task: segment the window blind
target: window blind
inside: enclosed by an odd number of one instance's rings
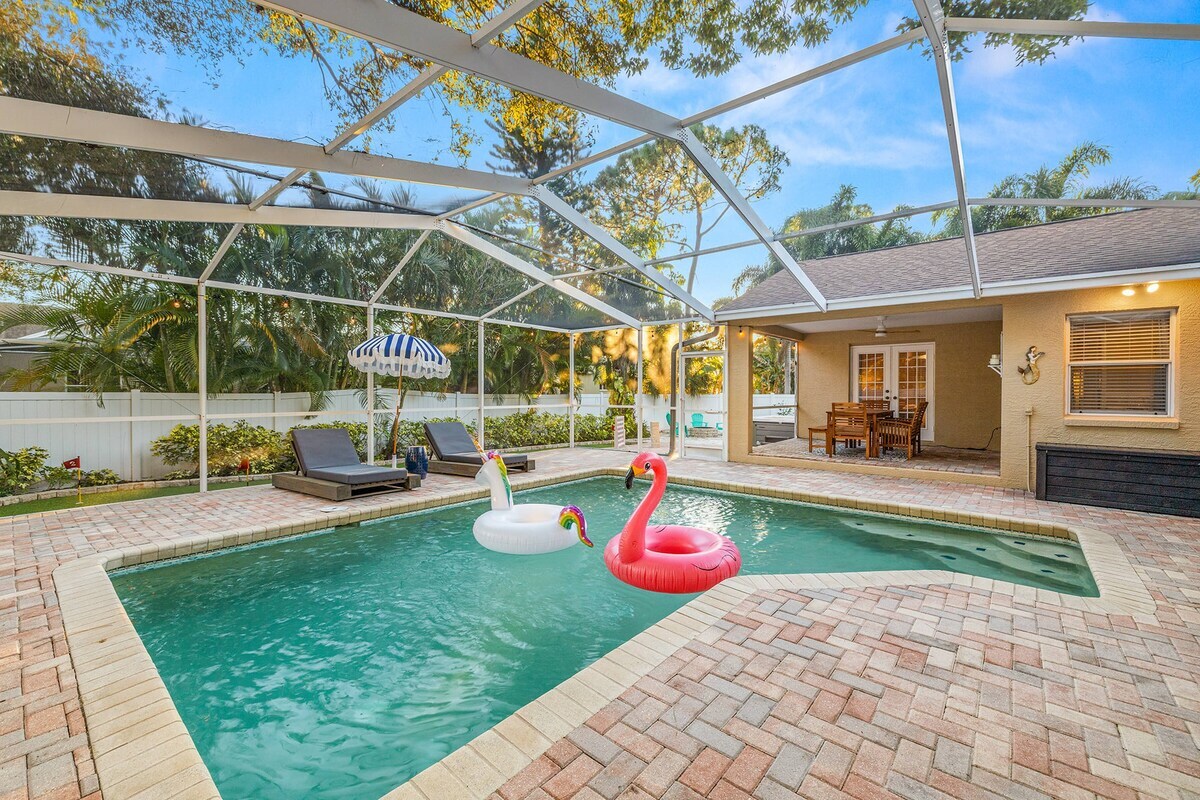
[[[1069,412],[1074,414],[1167,415],[1171,407],[1172,337],[1172,312],[1168,310],[1076,315],[1069,317]]]

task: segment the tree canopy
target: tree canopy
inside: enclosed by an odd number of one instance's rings
[[[0,19],[30,47],[87,54],[84,60],[61,59],[59,67],[99,75],[118,62],[112,42],[150,52],[175,52],[189,56],[214,84],[223,80],[223,64],[243,57],[251,49],[315,63],[320,70],[326,100],[345,122],[359,118],[425,65],[421,60],[250,3],[212,0],[190,3],[161,3],[156,0],[96,0],[86,4],[64,0],[15,0]],[[764,0],[735,3],[724,0],[550,0],[497,37],[499,46],[587,81],[612,86],[620,76],[643,73],[652,62],[699,77],[724,74],[745,57],[779,54],[798,46],[814,47],[823,43],[867,5],[866,0],[799,0],[793,3]],[[479,111],[524,136],[540,140],[575,114],[569,108],[452,70],[440,77],[437,88],[451,117],[454,134],[452,150],[462,157],[481,140],[456,110]],[[1087,0],[951,0],[946,12],[960,16],[1078,19],[1087,11]],[[503,0],[406,0],[398,5],[463,31],[474,31],[504,6]],[[984,46],[1013,45],[1022,61],[1042,61],[1070,40],[1066,37],[987,35]],[[9,84],[23,97],[49,101],[57,94],[51,81]],[[963,34],[950,34],[951,50],[957,58],[968,48]],[[901,31],[920,25],[914,18],[899,24]]]
[[[601,171],[591,185],[591,198],[599,218],[611,231],[619,232],[624,242],[648,257],[656,257],[663,246],[670,244],[700,250],[704,238],[728,213],[731,208],[682,147],[672,141],[658,140],[621,154],[614,164]],[[697,124],[692,130],[747,200],[756,201],[779,190],[782,171],[789,163],[785,152],[771,143],[765,130],[758,125],[724,128]],[[692,258],[685,285],[689,292],[693,289],[699,258]],[[679,218],[690,218],[690,226],[680,222]]]

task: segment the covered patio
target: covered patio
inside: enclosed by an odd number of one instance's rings
[[[755,405],[753,455],[886,468],[890,467],[999,477],[1000,379],[986,364],[1001,347],[1001,306],[986,306],[978,308],[808,320],[769,327],[772,335],[794,338],[796,385],[794,406],[774,408]],[[910,453],[896,437],[857,440],[838,438],[835,445],[828,442],[831,413],[848,403],[877,403],[891,412],[880,418],[905,423],[921,410],[920,445]]]

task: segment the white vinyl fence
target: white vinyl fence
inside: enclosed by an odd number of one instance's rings
[[[159,478],[171,470],[150,453],[150,444],[178,424],[195,424],[198,407],[197,394],[155,394],[136,391],[105,394],[103,407],[90,394],[59,392],[0,392],[0,449],[8,451],[36,445],[48,450],[51,465],[80,455],[85,470],[109,468],[128,481]],[[210,422],[231,424],[237,420],[285,431],[297,425],[339,421],[366,421],[365,392],[347,390],[328,393],[322,411],[310,412],[311,397],[308,393],[232,394],[211,396],[207,405]],[[470,424],[477,421],[478,397],[472,394],[407,393],[402,418],[417,421],[441,417],[457,417]],[[498,399],[489,394],[485,399],[485,415],[492,418],[534,408],[565,415],[568,409],[566,395],[545,395],[530,401],[512,394]],[[657,421],[665,434],[669,397],[644,397],[644,419],[647,425]],[[610,406],[607,393],[579,394],[577,414],[603,414]],[[389,426],[396,391],[378,388],[377,428]],[[718,414],[723,405],[721,395],[688,398],[687,410]],[[756,396],[755,406],[772,404],[784,396]]]
[[[153,479],[179,467],[167,467],[150,453],[151,443],[179,424],[195,424],[198,411],[198,394],[154,394],[136,391],[105,394],[102,407],[90,394],[54,392],[0,392],[0,448],[8,451],[36,445],[48,450],[51,465],[80,455],[84,470],[110,468],[127,480]],[[299,425],[341,421],[366,422],[365,392],[349,390],[329,392],[321,412],[310,412],[311,400],[309,393],[235,394],[211,396],[207,403],[210,422],[231,424],[238,420],[283,431]],[[438,395],[409,392],[405,397],[404,418],[415,420],[457,416],[468,422],[475,422],[478,402],[476,395],[458,394]],[[503,405],[514,410],[486,410],[489,417],[552,402],[558,398],[540,398],[535,404],[515,396],[503,398]],[[395,390],[378,389],[378,402],[389,409],[395,402]],[[390,412],[380,411],[375,419],[380,427],[390,423]],[[487,396],[487,405],[495,405],[494,398]]]

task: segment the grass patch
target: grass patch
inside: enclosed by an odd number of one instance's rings
[[[82,507],[197,493],[199,486],[173,486],[169,487],[142,489],[119,489],[82,495],[82,504],[77,504],[77,497],[73,495],[29,501],[0,507],[0,517],[7,517]],[[268,484],[270,480],[258,480],[247,483],[243,482],[231,483],[210,483],[209,487],[210,491]]]

